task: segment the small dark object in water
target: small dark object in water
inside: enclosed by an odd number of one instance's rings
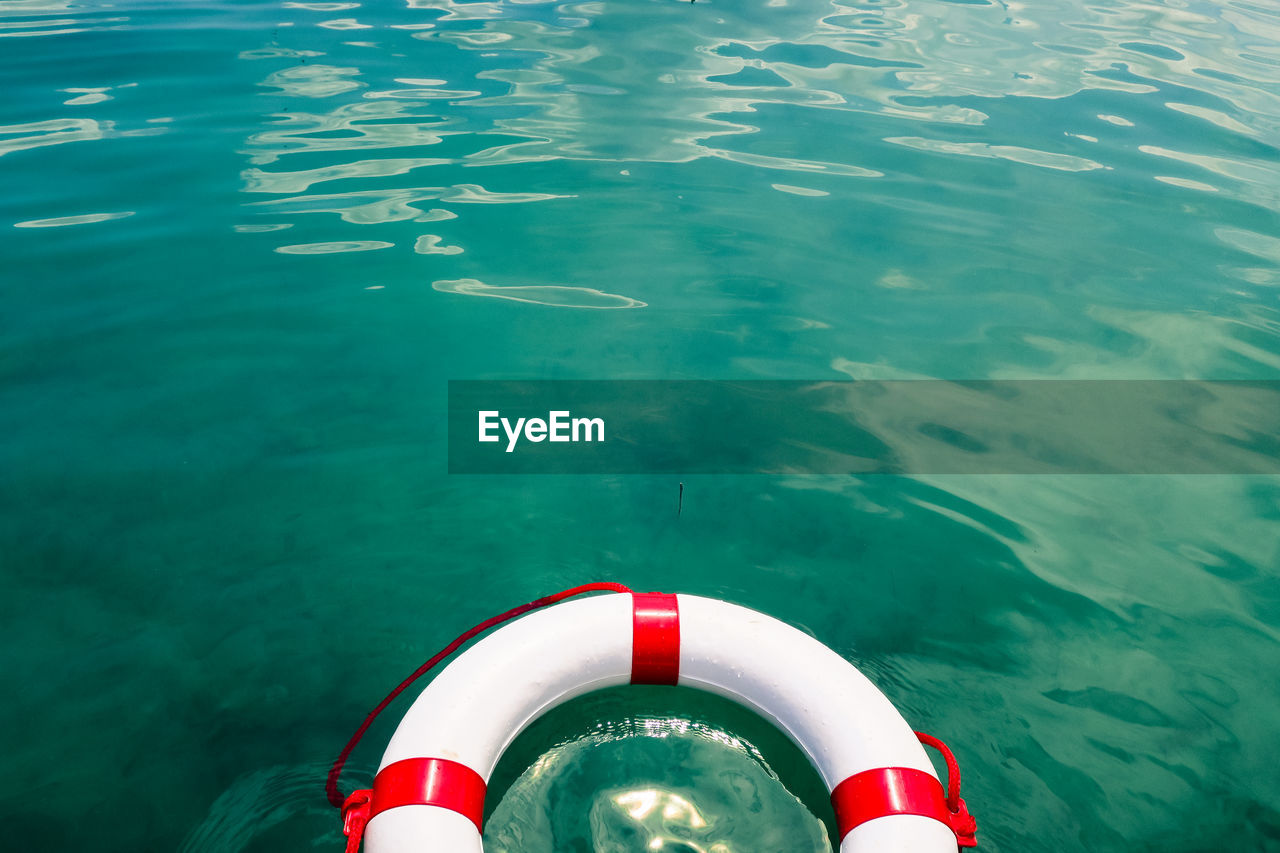
[[[678,506],[677,515],[679,517],[681,513],[682,509],[683,494],[684,486],[683,482],[680,482],[679,485],[678,502]]]

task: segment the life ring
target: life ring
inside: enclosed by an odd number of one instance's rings
[[[344,807],[344,827],[357,848],[362,832],[366,853],[482,853],[481,824],[486,784],[501,754],[523,728],[554,706],[590,691],[622,684],[676,684],[705,690],[734,699],[773,721],[806,753],[830,790],[840,837],[840,853],[949,853],[974,844],[974,825],[962,801],[949,800],[917,736],[888,699],[858,670],[818,640],[768,615],[718,600],[683,594],[611,594],[561,603],[519,619],[476,643],[439,673],[412,704],[388,744],[371,789],[354,793]]]

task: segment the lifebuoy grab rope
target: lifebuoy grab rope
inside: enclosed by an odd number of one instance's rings
[[[331,805],[337,808],[343,808],[344,800],[338,789],[339,776],[350,755],[377,716],[407,688],[472,638],[497,625],[532,611],[587,592],[598,591],[630,593],[629,588],[621,584],[609,582],[597,582],[570,588],[516,607],[488,619],[466,631],[425,662],[397,686],[372,710],[349,740],[333,764],[326,780],[326,794]]]
[[[959,768],[942,741],[912,731],[889,701],[858,670],[811,636],[763,614],[720,601],[695,596],[632,592],[617,584],[588,584],[514,608],[463,634],[399,685],[365,720],[333,766],[326,787],[331,802],[341,805],[348,852],[387,853],[429,849],[443,853],[482,853],[481,830],[486,783],[504,749],[527,724],[553,706],[590,690],[620,684],[680,684],[719,693],[751,707],[779,726],[805,751],[830,789],[843,853],[870,853],[887,849],[936,853],[975,846],[976,825],[959,793]],[[389,743],[371,789],[356,791],[343,801],[336,787],[342,766],[374,718],[404,689],[467,641],[496,624],[539,610],[479,641],[438,674],[409,709]],[[943,751],[950,783],[945,791],[920,743]],[[566,602],[567,598],[592,590],[619,593]]]

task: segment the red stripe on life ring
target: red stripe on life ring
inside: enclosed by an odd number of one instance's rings
[[[372,791],[369,820],[385,810],[408,805],[432,805],[458,812],[473,822],[479,831],[482,827],[483,811],[486,783],[476,771],[462,764],[445,759],[429,758],[411,758],[391,763],[376,775]]]
[[[865,822],[884,816],[902,814],[923,816],[938,820],[951,828],[950,814],[941,782],[926,772],[908,768],[879,768],[858,773],[842,781],[832,792],[831,798],[835,811],[840,841],[852,830]]]
[[[676,685],[679,677],[680,645],[680,630],[677,598],[676,594],[652,593],[633,593],[633,652],[631,684]]]

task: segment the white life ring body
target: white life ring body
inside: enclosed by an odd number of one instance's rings
[[[956,853],[958,835],[950,824],[940,782],[915,734],[887,698],[858,670],[818,640],[770,616],[703,596],[651,594],[611,594],[561,603],[520,618],[476,643],[438,674],[408,710],[387,747],[373,787],[364,838],[366,853],[482,853],[480,824],[485,786],[503,751],[526,725],[554,706],[592,690],[630,683],[673,683],[714,692],[744,704],[776,723],[808,755],[833,795],[841,836],[839,853]]]

